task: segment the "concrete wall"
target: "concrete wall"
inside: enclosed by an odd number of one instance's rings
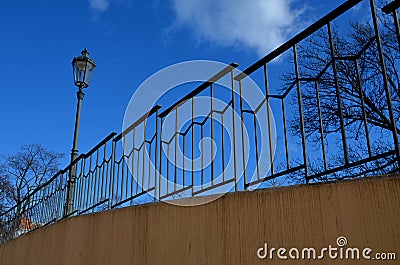
[[[120,209],[68,219],[43,229],[38,230],[0,246],[0,265],[29,264],[53,265],[92,264],[216,264],[376,264],[400,264],[400,177],[384,177],[369,179],[314,185],[229,194],[207,205],[192,207],[181,207],[160,203]],[[326,252],[324,259],[311,261],[297,260],[279,260],[275,254],[273,259],[259,259],[256,254],[258,249],[266,243],[271,247],[299,248],[314,247],[319,250],[330,245],[337,247],[336,240],[340,236],[345,236],[348,241],[347,247],[371,248],[375,252],[396,252],[398,261],[329,259]]]

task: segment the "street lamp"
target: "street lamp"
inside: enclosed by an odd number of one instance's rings
[[[80,118],[81,106],[84,95],[83,89],[88,87],[96,65],[94,61],[88,57],[89,53],[86,47],[81,53],[83,54],[78,57],[74,57],[72,63],[74,79],[74,84],[78,87],[77,98],[78,99],[77,106],[75,123],[73,143],[73,147],[71,153],[71,166],[69,173],[69,177],[67,191],[67,197],[66,206],[64,210],[64,217],[68,216],[74,212],[74,201],[75,187],[77,168],[76,163],[72,165],[73,161],[78,157],[78,138],[79,132]]]
[[[72,62],[73,69],[74,79],[75,84],[79,89],[80,90],[89,86],[90,80],[92,76],[94,68],[96,67],[96,65],[94,61],[88,57],[89,53],[87,49],[85,48],[81,53],[83,54],[82,55],[78,57],[74,57],[73,61]]]

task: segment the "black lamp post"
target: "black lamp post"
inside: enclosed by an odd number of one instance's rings
[[[75,125],[73,143],[73,147],[71,153],[71,165],[78,156],[78,140],[79,132],[80,118],[81,106],[84,95],[83,89],[88,87],[96,65],[94,61],[88,57],[89,53],[86,47],[81,53],[83,54],[78,57],[74,57],[72,62],[74,79],[74,84],[78,87],[77,98],[78,100],[77,105]],[[75,185],[76,179],[77,167],[75,162],[70,169],[69,176],[67,191],[67,199],[66,206],[64,210],[64,216],[68,216],[75,211],[74,206]]]

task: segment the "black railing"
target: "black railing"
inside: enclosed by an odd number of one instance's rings
[[[397,124],[400,118],[400,92],[397,68],[400,60],[400,35],[397,9],[400,5],[400,0],[393,1],[377,11],[373,0],[349,0],[272,52],[242,72],[236,71],[238,64],[232,63],[171,106],[162,111],[161,106],[156,105],[120,134],[112,133],[89,152],[81,155],[70,165],[29,194],[24,201],[14,206],[0,216],[0,243],[6,242],[22,234],[71,216],[142,203],[272,186],[323,181],[399,172],[400,160],[398,132],[399,128]],[[365,10],[365,4],[369,4],[370,23],[355,23],[344,28],[339,19],[347,16],[356,5],[361,5]],[[69,172],[73,166],[77,168],[73,210],[68,216],[64,216]],[[253,81],[262,89],[261,96],[248,95]],[[230,86],[223,88],[217,82],[223,78],[230,78]],[[343,28],[353,32],[352,36],[338,32]],[[206,104],[200,102],[199,96],[206,98]],[[206,144],[205,137],[213,140]]]

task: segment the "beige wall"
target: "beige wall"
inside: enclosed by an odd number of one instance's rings
[[[229,194],[207,205],[192,207],[181,207],[160,203],[120,209],[68,219],[46,228],[35,231],[10,242],[0,247],[0,265],[29,264],[55,265],[60,264],[97,264],[221,264],[349,264],[400,264],[400,177],[385,177],[318,185],[302,186]],[[299,248],[312,247],[319,249],[329,245],[336,246],[337,236],[346,236],[349,246],[362,248],[369,247],[375,251],[396,252],[398,261],[332,260],[327,258],[313,262],[272,259],[260,260],[256,254],[257,250],[266,243],[271,247]]]

